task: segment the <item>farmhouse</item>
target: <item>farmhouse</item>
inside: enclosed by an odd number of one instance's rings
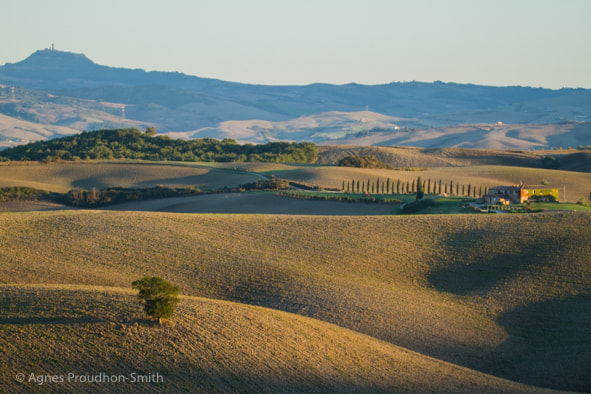
[[[485,203],[492,204],[518,204],[527,201],[554,202],[558,202],[559,196],[558,189],[553,189],[546,186],[530,185],[515,185],[511,186],[498,186],[489,189],[487,195],[483,196]]]

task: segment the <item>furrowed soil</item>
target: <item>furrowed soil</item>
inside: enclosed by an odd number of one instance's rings
[[[357,202],[301,200],[283,196],[279,196],[274,193],[215,193],[189,197],[170,198],[118,204],[105,208],[110,210],[125,211],[151,211],[185,213],[254,214],[277,215],[324,215],[347,216],[374,215],[389,215],[399,208],[400,204],[380,203],[365,203]]]
[[[340,391],[349,384],[352,390],[449,391],[537,391],[541,387],[563,390],[590,391],[591,349],[591,264],[591,214],[578,212],[523,215],[331,216],[219,215],[78,210],[68,211],[0,214],[0,281],[5,314],[0,319],[2,364],[28,371],[37,363],[35,356],[50,348],[48,359],[36,371],[49,373],[52,364],[59,373],[80,361],[85,368],[100,371],[103,365],[160,365],[180,387],[203,384],[227,392],[243,386],[246,391],[284,391],[297,390]],[[94,289],[97,285],[129,289],[131,281],[146,275],[161,276],[180,286],[185,295],[174,327],[153,329],[140,322],[141,309],[128,291]],[[411,354],[417,363],[431,363],[419,374],[396,363],[400,354]],[[101,355],[94,362],[82,353]],[[255,327],[269,327],[266,334],[260,334]],[[529,386],[498,380],[480,372]],[[130,335],[125,327],[137,323]],[[297,345],[315,352],[296,351]],[[94,286],[72,290],[71,285]],[[98,347],[93,354],[84,344]],[[282,387],[280,376],[291,382]]]
[[[139,313],[137,299],[125,289],[76,286],[25,286],[0,286],[2,306],[5,311],[0,319],[3,372],[0,381],[7,392],[189,392],[336,392],[517,392],[538,392],[538,388],[515,383],[434,359],[347,329],[309,318],[265,308],[202,298],[184,297],[179,305],[173,323],[162,327],[149,322]],[[45,376],[58,376],[55,382],[43,380]],[[19,372],[25,378],[22,383],[15,378]],[[94,375],[99,382],[87,383]]]

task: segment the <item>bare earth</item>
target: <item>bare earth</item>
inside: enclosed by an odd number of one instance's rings
[[[335,201],[325,201],[301,200],[269,194],[237,193],[225,193],[223,194],[212,194],[189,197],[172,198],[126,203],[107,207],[108,210],[129,211],[154,211],[180,213],[205,213],[228,214],[259,214],[282,215],[341,215],[346,216],[369,215],[389,215],[399,206],[395,204],[373,203],[354,203]]]

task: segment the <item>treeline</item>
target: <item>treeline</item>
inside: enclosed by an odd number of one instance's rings
[[[45,200],[50,197],[50,193],[46,191],[36,189],[28,187],[16,186],[9,187],[0,187],[0,202],[18,201],[29,200]]]
[[[251,183],[240,185],[240,188],[246,191],[250,191],[254,190],[258,191],[269,190],[275,191],[276,190],[281,190],[292,189],[289,181],[284,179],[278,178],[273,178],[268,180],[260,180]]]
[[[104,159],[137,159],[157,161],[247,162],[311,163],[316,160],[317,152],[315,144],[307,142],[298,143],[272,142],[258,145],[250,144],[241,145],[232,139],[217,140],[210,138],[188,140],[172,139],[167,136],[153,136],[148,132],[144,133],[135,128],[102,130],[82,133],[57,139],[36,142],[7,149],[0,152],[0,159],[19,161],[43,161],[48,162],[60,160],[70,161]]]
[[[299,199],[310,200],[333,201],[358,202],[386,203],[395,204],[402,204],[401,200],[393,198],[379,198],[368,196],[363,196],[359,197],[351,195],[333,194],[324,194],[312,193],[297,191],[280,191],[277,195]]]
[[[419,177],[415,180],[411,180],[403,181],[399,179],[394,181],[389,178],[385,180],[375,179],[377,180],[364,180],[354,179],[342,182],[342,191],[349,193],[391,194],[416,194],[419,189],[419,181],[421,186],[419,190],[426,194],[449,194],[459,196],[464,196],[477,198],[487,194],[489,189],[481,186],[477,187],[470,184],[467,185],[456,183],[452,180],[448,183],[441,180],[433,181],[431,179],[423,180]]]
[[[71,190],[57,198],[58,202],[77,207],[97,207],[126,202],[161,198],[187,196],[200,194],[201,191],[191,186],[184,188],[170,188],[162,186],[154,186],[156,187],[136,189],[131,188],[111,187],[99,190],[93,188],[89,190],[79,188]]]
[[[189,196],[203,193],[200,189],[190,186],[183,188],[172,188],[161,186],[157,186],[149,188],[133,188],[111,187],[99,190],[95,188],[89,190],[81,188],[73,189],[65,193],[53,193],[28,187],[16,186],[0,188],[0,202],[19,201],[49,201],[77,207],[98,207],[125,202],[172,197]]]
[[[352,155],[343,158],[339,160],[338,165],[345,167],[365,168],[374,169],[393,169],[393,167],[389,165],[378,160],[375,156],[371,155]]]

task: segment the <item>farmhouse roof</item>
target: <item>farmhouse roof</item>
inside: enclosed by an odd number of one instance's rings
[[[551,188],[550,186],[538,185],[525,185],[521,187],[525,189],[547,189]]]

